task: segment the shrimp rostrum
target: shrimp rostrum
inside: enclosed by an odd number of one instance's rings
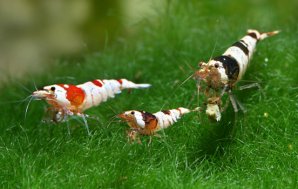
[[[189,113],[193,111],[198,111],[199,109],[200,108],[193,109],[195,110],[190,110],[186,108],[180,107],[180,108],[168,110],[161,111],[154,113],[153,114],[148,112],[142,111],[133,110],[127,111],[118,115],[118,117],[125,121],[130,126],[130,130],[128,131],[128,135],[129,139],[133,141],[137,139],[138,135],[138,134],[145,135],[150,135],[148,136],[155,135],[159,131],[167,128],[172,125],[176,122],[185,114]]]
[[[251,59],[257,43],[262,40],[268,37],[279,33],[279,31],[268,32],[262,33],[256,30],[251,30],[250,28],[245,36],[236,42],[223,53],[223,55],[211,59],[207,62],[199,62],[200,69],[194,73],[194,77],[197,82],[198,91],[202,91],[207,99],[207,105],[206,114],[212,119],[219,121],[221,118],[221,113],[225,108],[222,107],[222,102],[221,98],[226,92],[228,95],[233,107],[235,112],[238,112],[238,107],[243,110],[245,110],[241,104],[235,97],[232,93],[232,89],[234,88],[236,83],[242,78],[246,70]]]
[[[63,84],[56,84],[43,87],[43,89],[33,92],[32,96],[37,99],[44,99],[47,103],[51,105],[50,110],[55,112],[53,116],[53,121],[57,122],[65,120],[68,116],[75,115],[80,116],[84,118],[83,112],[88,109],[92,107],[97,106],[101,103],[106,101],[110,98],[114,98],[116,94],[120,94],[123,89],[130,89],[147,88],[151,86],[150,84],[137,84],[132,82],[125,79],[113,80],[101,80],[97,79],[79,85]]]

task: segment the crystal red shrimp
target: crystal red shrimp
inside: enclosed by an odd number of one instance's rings
[[[206,112],[209,117],[218,121],[221,119],[221,97],[224,93],[228,93],[235,112],[238,112],[237,104],[242,110],[243,108],[239,101],[235,98],[231,92],[232,89],[235,85],[242,77],[245,73],[254,51],[258,42],[268,37],[279,33],[279,31],[268,32],[262,33],[256,30],[251,30],[250,28],[245,36],[235,43],[224,52],[223,55],[213,58],[207,63],[203,62],[200,63],[200,68],[195,74],[195,78],[197,81],[198,90],[201,90],[200,81],[203,80],[207,86],[204,91],[204,92],[208,99]]]
[[[67,116],[72,115],[76,115],[83,116],[83,112],[88,109],[92,107],[97,106],[101,103],[106,101],[110,98],[114,98],[116,94],[120,94],[123,89],[128,89],[147,88],[151,86],[150,84],[137,84],[127,80],[128,79],[110,80],[101,80],[98,79],[78,85],[64,84],[55,84],[43,87],[43,89],[33,92],[32,96],[38,99],[43,99],[47,101],[47,103],[51,105],[51,109],[57,113],[54,116],[54,121],[60,121],[64,120]]]
[[[127,122],[131,129],[128,133],[128,135],[131,140],[135,140],[136,139],[138,134],[145,135],[154,135],[159,131],[164,129],[167,128],[172,125],[176,122],[185,114],[198,110],[198,107],[194,110],[190,110],[186,108],[180,107],[180,108],[168,110],[161,111],[154,113],[154,114],[143,111],[131,110],[120,114],[117,116]]]

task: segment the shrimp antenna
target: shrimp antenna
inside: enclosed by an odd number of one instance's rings
[[[200,85],[201,79],[200,79],[198,80],[197,81],[197,85],[196,83],[197,87],[197,94],[198,98],[197,99],[199,104],[200,90]]]
[[[30,94],[29,98],[30,96],[31,98],[29,100],[25,110],[25,118],[26,120],[28,110],[31,102],[32,102],[33,98]],[[27,97],[27,98],[28,98],[28,97]]]
[[[115,110],[114,110],[112,106],[108,105],[108,108],[115,114],[117,114]]]
[[[218,35],[216,35],[215,43],[210,57],[209,60],[209,62],[212,58],[216,48],[218,41]]]
[[[33,91],[30,90],[22,84],[20,82],[16,82],[16,84],[20,86],[21,88],[30,93]]]
[[[186,83],[187,81],[193,77],[193,74],[192,74],[186,78],[178,87],[180,87]]]
[[[117,119],[117,115],[115,115],[111,117],[108,122],[107,127],[109,127],[112,123],[117,122],[124,122],[121,120],[117,121],[119,120],[115,121]]]
[[[31,95],[28,96],[23,99],[17,100],[12,101],[0,102],[0,104],[4,104],[17,103],[21,103],[27,101],[28,97],[29,98],[33,96]]]
[[[211,55],[209,59],[209,62],[213,56],[214,53],[218,42],[218,36],[220,35],[216,35],[215,42]],[[219,25],[219,18],[217,21]],[[217,31],[218,33],[218,30]]]
[[[184,80],[182,81],[184,82],[180,82],[182,83],[178,85],[178,88],[177,86],[171,94],[170,97],[172,97],[175,93],[175,91],[183,85],[190,79],[193,77],[193,74],[192,74],[189,76]],[[169,102],[169,99],[172,99],[170,98],[169,97],[167,101],[166,99],[166,101],[161,107],[161,111],[163,109],[165,105]]]
[[[33,79],[34,88],[35,86],[36,91],[38,91],[35,81]]]

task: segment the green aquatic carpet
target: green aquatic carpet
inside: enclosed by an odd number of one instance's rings
[[[124,35],[114,42],[107,43],[104,49],[75,60],[60,59],[45,72],[18,81],[13,80],[0,88],[0,130],[0,188],[298,188],[298,174],[298,45],[297,4],[293,1],[199,1],[180,2],[173,0],[163,7],[158,7],[150,19],[145,19],[136,25],[136,32],[132,36]],[[249,112],[234,114],[231,104],[219,123],[209,121],[204,112],[187,114],[176,124],[160,133],[161,137],[153,137],[152,143],[148,145],[149,137],[142,137],[142,144],[128,143],[126,135],[127,125],[114,116],[124,111],[134,109],[152,112],[180,107],[193,108],[203,105],[203,98],[197,98],[195,82],[190,76],[197,69],[198,61],[208,61],[211,57],[220,55],[232,44],[245,35],[247,29],[257,29],[261,31],[282,30],[279,34],[260,42],[243,80],[237,86],[255,82],[259,83],[263,89],[235,90],[235,94]],[[58,83],[66,83],[79,84],[96,78],[101,79],[125,78],[138,83],[149,83],[153,86],[148,89],[125,91],[97,107],[85,112],[94,118],[87,119],[92,135],[88,136],[82,120],[73,118],[69,121],[71,134],[68,135],[66,123],[53,124],[43,121],[46,105],[44,101],[32,101],[26,112],[28,100],[19,103],[35,90],[34,81],[38,87]]]

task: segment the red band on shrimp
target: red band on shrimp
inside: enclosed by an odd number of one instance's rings
[[[102,87],[103,84],[99,81],[97,80],[93,80],[92,83],[97,86],[100,87]]]
[[[180,115],[182,115],[182,113],[180,109],[181,108],[176,108],[176,110],[178,110]]]
[[[81,105],[84,101],[85,97],[85,93],[81,88],[77,87],[74,85],[68,85],[60,84],[59,86],[63,87],[66,91],[66,98],[70,101],[71,105],[73,105],[77,107]]]

